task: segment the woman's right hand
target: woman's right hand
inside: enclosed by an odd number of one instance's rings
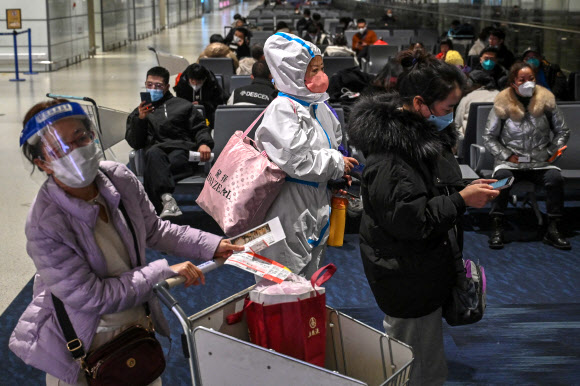
[[[468,186],[459,192],[467,206],[477,208],[481,208],[494,199],[500,194],[500,191],[493,189],[494,188],[487,184],[474,184]]]
[[[187,261],[182,263],[181,263],[170,266],[170,270],[171,269],[178,274],[177,275],[185,277],[185,287],[193,285],[205,284],[205,278],[201,270],[191,262]]]
[[[348,175],[354,166],[355,165],[359,165],[358,161],[354,158],[350,157],[343,157],[344,161],[344,175]]]
[[[515,164],[519,163],[519,159],[517,155],[513,154],[507,159],[507,161],[513,163],[517,163]]]

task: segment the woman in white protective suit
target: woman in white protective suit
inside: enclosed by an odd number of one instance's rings
[[[310,278],[323,261],[328,234],[330,211],[330,192],[327,187],[327,182],[345,176],[357,162],[354,158],[345,157],[337,150],[342,140],[340,124],[327,102],[328,78],[325,74],[320,50],[314,45],[290,34],[276,33],[266,40],[264,49],[265,57],[279,92],[278,97],[268,106],[261,124],[256,131],[255,137],[259,151],[265,151],[271,160],[287,174],[283,188],[269,210],[266,220],[279,217],[286,235],[286,239],[264,250],[263,255],[285,265],[294,273]]]

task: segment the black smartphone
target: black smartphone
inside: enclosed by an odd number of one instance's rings
[[[493,188],[493,189],[500,190],[508,188],[513,184],[514,178],[515,177],[509,177],[490,184]]]
[[[147,104],[151,104],[152,102],[151,98],[151,94],[148,92],[140,92],[141,101],[147,102],[145,103]]]

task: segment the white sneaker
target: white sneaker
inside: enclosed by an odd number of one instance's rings
[[[162,195],[163,209],[159,216],[160,218],[173,217],[181,216],[182,213],[175,200],[171,194],[167,193]]]

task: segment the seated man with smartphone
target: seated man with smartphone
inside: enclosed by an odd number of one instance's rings
[[[164,67],[153,67],[147,73],[145,84],[147,92],[141,94],[141,103],[130,115],[127,120],[126,139],[130,146],[136,149],[144,149],[145,156],[144,187],[157,212],[161,218],[181,215],[182,213],[172,195],[177,181],[193,174],[198,161],[203,162],[209,161],[211,156],[211,149],[214,145],[210,132],[201,113],[189,102],[181,98],[174,97],[169,90],[169,73]]]

